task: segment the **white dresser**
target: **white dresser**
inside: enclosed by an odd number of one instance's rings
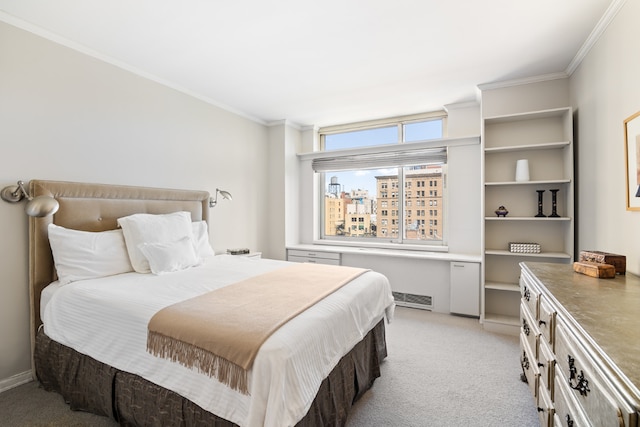
[[[640,426],[640,278],[629,273],[612,279],[597,279],[573,272],[571,265],[544,263],[521,263],[520,289],[521,295],[520,322],[521,362],[523,373],[538,407],[541,426],[565,426],[569,427],[592,426]]]

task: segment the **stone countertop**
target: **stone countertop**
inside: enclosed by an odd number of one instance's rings
[[[619,275],[612,279],[600,279],[587,276],[573,271],[572,265],[562,264],[526,262],[521,264],[522,268],[536,278],[544,296],[554,303],[560,315],[573,327],[584,335],[590,349],[597,352],[607,366],[635,397],[637,404],[640,396],[640,277],[631,274]]]

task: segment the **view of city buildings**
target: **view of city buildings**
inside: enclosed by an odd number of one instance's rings
[[[376,194],[369,194],[368,190],[343,188],[336,177],[331,177],[325,196],[325,236],[368,237],[382,239],[393,239],[398,238],[401,210],[399,206],[399,182],[398,175],[376,175]],[[404,239],[415,240],[442,240],[443,219],[443,178],[442,167],[438,165],[405,168],[404,189],[405,196],[404,205]]]

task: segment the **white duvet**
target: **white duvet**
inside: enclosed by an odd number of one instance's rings
[[[230,256],[217,256],[209,259],[204,265],[179,272],[157,276],[150,274],[129,273],[97,279],[79,281],[49,289],[42,315],[46,335],[56,341],[115,368],[139,375],[148,380],[176,392],[209,411],[241,426],[293,426],[306,414],[322,382],[344,354],[348,353],[386,313],[387,320],[391,320],[394,304],[388,280],[379,273],[367,272],[284,325],[263,344],[249,373],[249,395],[244,395],[229,388],[215,379],[165,359],[153,356],[146,351],[147,324],[151,317],[163,307],[286,265],[283,261]]]

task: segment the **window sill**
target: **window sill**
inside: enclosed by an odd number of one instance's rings
[[[380,248],[375,247],[349,246],[322,243],[318,242],[317,244],[306,244],[288,245],[287,249],[323,252],[329,252],[345,254],[354,254],[391,257],[432,260],[467,262],[481,262],[481,254],[461,254],[446,252],[447,247],[439,247],[440,251],[422,249],[420,250]]]

